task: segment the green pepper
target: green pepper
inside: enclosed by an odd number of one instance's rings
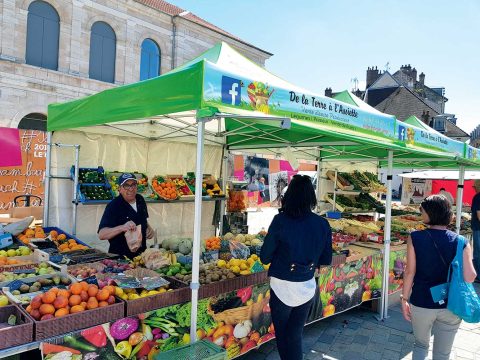
[[[64,337],[64,342],[70,346],[76,349],[80,350],[84,350],[90,352],[94,352],[98,349],[97,348],[91,345],[81,341],[71,335],[68,335]]]

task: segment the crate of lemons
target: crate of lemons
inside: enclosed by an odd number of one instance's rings
[[[166,285],[152,290],[140,289],[126,289],[116,286],[115,287],[115,295],[124,300],[134,300],[151,296],[161,294],[174,290],[170,288]]]
[[[264,270],[268,270],[270,264],[266,265],[261,263],[260,259],[259,259],[258,255],[254,254],[246,259],[239,259],[233,258],[228,261],[221,259],[217,261],[217,267],[229,269],[231,271],[235,274],[240,275],[249,275],[257,271],[254,270],[259,267],[257,266],[262,266]]]

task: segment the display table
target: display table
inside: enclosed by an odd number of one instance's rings
[[[271,320],[269,304],[270,292],[269,282],[266,271],[238,277],[201,286],[199,294],[199,307],[198,338],[204,338],[220,345],[226,349],[229,358],[236,357],[274,338],[274,330]],[[383,244],[359,242],[347,246],[351,255],[343,262],[330,266],[322,267],[316,277],[318,285],[315,299],[307,319],[308,324],[342,312],[357,306],[366,301],[381,298],[383,259]],[[136,324],[136,333],[142,332],[147,340],[151,337],[151,342],[145,343],[153,349],[137,349],[139,353],[169,350],[189,342],[190,302],[185,302],[186,296],[178,297],[171,296],[167,306],[151,312],[132,316],[127,320],[116,320]],[[406,244],[391,247],[390,263],[389,294],[402,288],[406,256]],[[0,350],[0,357],[6,357],[41,347],[42,342],[36,341],[23,345]],[[48,344],[57,344],[72,348],[72,344],[64,343],[64,335],[42,341]],[[85,333],[76,330],[71,336],[85,343]],[[117,356],[113,350],[113,344],[109,342],[104,348],[111,350],[111,354],[106,354],[104,349],[100,356]],[[83,353],[95,352],[93,347],[88,350],[75,349]],[[112,334],[114,340],[117,344],[122,341]],[[114,326],[114,320],[109,326]]]
[[[270,293],[269,282],[265,272],[210,284],[202,287],[208,288],[208,292],[213,295],[200,297],[198,313],[198,327],[197,336],[211,341],[225,348],[229,358],[234,358],[249,351],[274,338],[274,330],[271,320],[269,303]],[[322,267],[317,278],[318,284],[317,293],[306,323],[311,323],[347,310],[370,300],[380,298],[382,278],[383,256],[381,250],[358,245],[349,245],[354,254],[345,263],[333,266]],[[137,327],[137,331],[159,333],[168,338],[158,341],[158,349],[143,349],[142,355],[145,351],[154,353],[168,350],[189,342],[190,303],[186,302],[165,307],[155,311],[130,317]],[[394,249],[391,254],[391,279],[390,288],[391,292],[396,291],[401,287],[404,266],[399,266],[400,262],[404,264],[405,250]],[[78,331],[74,335],[78,340],[85,341]],[[232,288],[227,282],[235,283],[238,288]],[[238,287],[239,284],[246,284],[246,287]],[[51,343],[62,343],[61,339]],[[143,346],[153,345],[150,342]],[[30,348],[36,345],[28,344]]]

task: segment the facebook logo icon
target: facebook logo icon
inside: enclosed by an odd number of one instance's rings
[[[406,130],[404,126],[399,126],[398,131],[398,139],[402,141],[405,141],[406,139]]]
[[[231,105],[240,105],[241,99],[241,84],[240,80],[226,76],[222,76],[222,88],[221,92],[222,102],[223,103]]]

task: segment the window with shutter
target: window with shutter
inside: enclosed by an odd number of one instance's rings
[[[114,83],[115,77],[116,42],[116,36],[114,30],[109,25],[104,22],[99,21],[94,23],[91,28],[90,49],[89,74],[90,78],[102,81]]]
[[[141,49],[140,74],[140,80],[144,80],[152,78],[160,75],[160,51],[159,47],[156,42],[151,39],[147,38],[142,42]]]
[[[32,65],[54,70],[58,70],[58,58],[59,42],[60,20],[59,15],[51,5],[43,1],[34,1],[29,5],[27,20],[26,63]]]

